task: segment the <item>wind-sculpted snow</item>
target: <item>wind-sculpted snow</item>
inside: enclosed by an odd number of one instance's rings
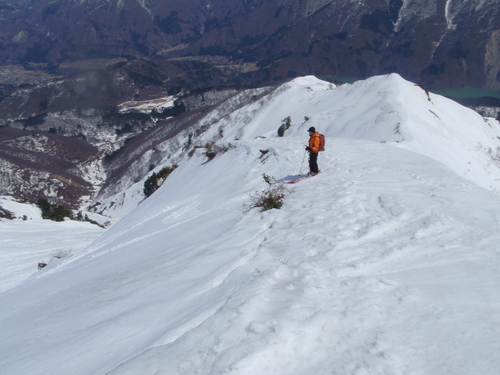
[[[220,121],[203,135],[205,142],[223,135],[219,142],[233,142],[233,146],[210,161],[199,151],[183,162],[155,192],[85,249],[78,249],[72,257],[50,265],[24,282],[0,294],[0,367],[6,374],[142,374],[255,374],[286,375],[321,374],[479,374],[494,375],[500,367],[498,334],[500,301],[499,253],[500,196],[455,172],[469,156],[481,162],[481,151],[463,149],[449,166],[424,154],[434,147],[441,156],[456,145],[487,138],[498,124],[481,120],[484,127],[453,103],[432,95],[392,75],[337,88],[312,78],[302,78]],[[322,173],[292,186],[280,210],[244,210],[250,194],[264,190],[263,172],[284,183],[307,171],[303,146],[310,125],[327,134],[327,149],[318,156]],[[360,127],[379,113],[378,129],[370,128],[372,140],[340,137],[350,131],[347,122]],[[292,116],[293,127],[280,139],[275,132],[285,114]],[[465,123],[446,124],[447,119],[463,117]],[[358,97],[357,103],[347,108],[346,97]],[[377,103],[388,106],[382,112]]]

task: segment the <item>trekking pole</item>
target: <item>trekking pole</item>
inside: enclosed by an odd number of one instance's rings
[[[300,169],[299,174],[300,176],[301,174],[301,173],[303,165],[305,158],[305,157],[307,150],[305,150],[304,153]]]

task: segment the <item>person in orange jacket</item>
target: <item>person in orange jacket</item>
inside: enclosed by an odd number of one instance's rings
[[[320,143],[320,135],[316,131],[314,127],[310,127],[308,130],[310,136],[309,141],[309,145],[305,148],[309,153],[309,167],[310,171],[308,175],[313,176],[319,173],[319,170],[317,162],[318,155]]]

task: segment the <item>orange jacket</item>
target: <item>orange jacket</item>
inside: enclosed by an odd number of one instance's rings
[[[320,136],[318,132],[311,134],[309,141],[309,148],[312,150],[309,152],[314,153],[318,153],[320,144]]]

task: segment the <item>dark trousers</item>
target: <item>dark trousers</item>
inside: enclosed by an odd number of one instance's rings
[[[318,173],[319,171],[317,163],[318,153],[309,153],[309,166],[310,172],[314,173]]]

